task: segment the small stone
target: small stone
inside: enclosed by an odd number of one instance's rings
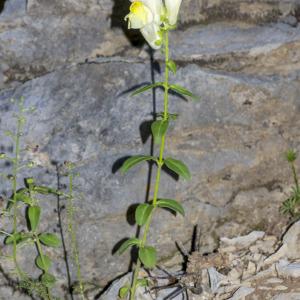
[[[233,246],[237,249],[243,249],[248,248],[254,243],[258,240],[263,238],[265,236],[265,232],[261,231],[254,231],[249,234],[244,236],[236,237],[231,239],[224,237],[225,238],[221,238],[221,242],[227,246]]]
[[[276,269],[278,273],[278,275],[287,278],[299,278],[300,276],[300,263],[289,263],[288,261],[282,260],[276,264]]]
[[[267,280],[266,283],[273,284],[281,283],[284,281],[282,279],[276,278],[271,278]]]
[[[239,300],[243,299],[247,296],[253,293],[255,290],[254,288],[242,286],[243,287],[241,287],[236,291],[232,297],[227,300]]]
[[[299,300],[300,298],[300,293],[283,293],[278,295],[277,295],[272,298],[272,300]]]

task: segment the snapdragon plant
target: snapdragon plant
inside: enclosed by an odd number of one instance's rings
[[[151,269],[155,267],[157,262],[157,252],[154,246],[149,245],[147,239],[154,213],[160,208],[167,209],[179,214],[184,215],[184,208],[178,201],[171,199],[164,199],[159,197],[159,193],[161,174],[163,167],[169,169],[184,179],[190,179],[191,175],[187,166],[180,160],[170,157],[165,157],[165,147],[167,139],[167,133],[170,123],[176,119],[177,115],[169,113],[169,92],[172,91],[185,97],[189,97],[193,99],[198,99],[190,91],[180,85],[169,83],[170,73],[176,74],[177,68],[176,63],[170,58],[169,41],[169,31],[175,29],[177,21],[181,0],[143,0],[139,1],[131,1],[130,12],[125,18],[128,22],[129,29],[139,29],[142,34],[150,46],[154,49],[160,49],[164,55],[165,59],[165,68],[164,81],[141,87],[135,91],[132,95],[138,95],[151,89],[159,87],[164,90],[164,111],[157,114],[151,126],[154,142],[159,148],[159,157],[144,155],[139,155],[131,157],[125,161],[120,170],[124,173],[140,163],[148,161],[154,162],[157,166],[156,177],[154,185],[154,192],[152,200],[138,205],[135,211],[135,221],[142,231],[142,238],[136,237],[130,238],[123,243],[119,249],[119,253],[121,254],[131,247],[138,247],[138,257],[135,268],[131,286],[127,285],[121,288],[119,292],[119,296],[124,299],[130,295],[130,300],[134,300],[137,287],[148,283],[143,278],[139,278],[139,273],[142,266],[147,269]]]

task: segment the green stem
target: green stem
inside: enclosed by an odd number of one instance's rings
[[[162,136],[159,154],[158,166],[155,183],[153,199],[152,205],[153,203],[154,208],[145,225],[142,241],[140,246],[141,248],[145,247],[147,241],[147,237],[155,210],[157,206],[158,193],[160,185],[161,172],[163,164],[164,151],[165,147],[165,136],[166,135]],[[165,122],[168,118],[168,107],[169,85],[169,70],[167,64],[169,60],[169,40],[168,29],[164,33],[165,57],[165,69],[164,92],[164,110],[163,119]],[[134,272],[130,296],[130,300],[135,300],[135,292],[136,294],[138,276],[141,267],[141,263],[140,259],[138,259]]]
[[[14,236],[17,232],[17,179],[19,167],[20,153],[20,141],[21,133],[23,122],[23,116],[22,111],[23,107],[22,103],[19,103],[19,112],[17,124],[17,129],[15,137],[15,157],[13,161],[13,181],[12,185],[13,193],[13,234]],[[19,277],[22,277],[22,272],[18,264],[17,259],[17,243],[15,239],[14,238],[13,245],[13,260]]]
[[[72,171],[72,167],[69,167],[69,186],[68,207],[68,211],[67,215],[68,221],[68,228],[70,236],[71,242],[71,249],[76,267],[77,271],[77,278],[79,283],[79,287],[82,300],[85,300],[83,280],[82,279],[80,263],[79,256],[79,252],[77,244],[76,233],[74,229],[73,223],[74,219],[74,213],[73,192],[73,180],[74,176]]]
[[[44,271],[46,273],[48,272],[45,269],[46,269],[46,265],[44,256],[41,245],[39,238],[35,232],[34,235],[39,255],[41,258],[42,263],[44,267]],[[52,298],[51,293],[49,288],[47,286],[46,290],[47,288],[47,296],[48,300],[52,300]]]

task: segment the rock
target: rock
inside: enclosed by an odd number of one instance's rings
[[[300,293],[283,293],[281,294],[280,294],[272,298],[272,300],[299,300],[300,298]]]
[[[290,278],[299,278],[300,276],[300,263],[289,263],[288,261],[284,260],[280,260],[276,265],[276,269],[278,273],[279,276]]]
[[[259,239],[261,239],[264,237],[265,233],[266,232],[260,231],[254,231],[249,234],[245,236],[237,237],[230,239],[225,237],[220,239],[223,244],[223,248],[224,246],[226,247],[227,245],[235,247],[236,251],[237,250],[248,248]]]
[[[281,258],[286,257],[290,259],[295,259],[299,258],[300,246],[300,221],[298,221],[291,226],[285,234],[282,241],[282,245],[275,253],[270,256],[265,260],[265,264],[270,264],[276,262]]]
[[[246,287],[240,287],[234,294],[232,297],[228,298],[228,300],[244,300],[246,296],[247,296],[253,293],[255,290],[254,288]]]

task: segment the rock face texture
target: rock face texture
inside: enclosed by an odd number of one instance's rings
[[[300,105],[300,50],[299,1],[212,1],[188,0],[183,2],[180,27],[172,35],[172,56],[180,67],[174,81],[185,86],[201,97],[200,102],[187,102],[175,95],[171,95],[171,112],[179,113],[179,118],[171,127],[167,143],[167,154],[187,162],[193,176],[190,182],[176,181],[167,174],[163,175],[160,195],[179,199],[185,207],[187,218],[175,217],[162,210],[156,215],[150,241],[158,246],[161,263],[173,257],[177,252],[174,240],[187,245],[191,240],[194,226],[198,224],[201,229],[201,252],[210,252],[218,247],[218,237],[244,234],[254,230],[263,230],[270,234],[280,235],[288,219],[279,214],[279,206],[286,198],[292,183],[292,176],[283,154],[288,148],[300,149],[299,119]],[[37,110],[28,116],[23,136],[24,157],[33,160],[39,167],[22,173],[22,178],[33,174],[41,184],[57,186],[57,166],[65,161],[73,161],[80,175],[76,180],[77,201],[78,209],[76,218],[84,279],[97,283],[99,290],[118,275],[128,270],[129,254],[119,257],[112,254],[114,247],[121,239],[134,235],[136,231],[129,207],[145,199],[149,166],[145,164],[122,176],[118,170],[122,158],[136,154],[150,154],[149,124],[154,110],[152,92],[132,99],[128,91],[140,84],[152,81],[149,52],[136,33],[125,31],[122,19],[128,8],[124,1],[96,0],[83,1],[71,0],[48,1],[40,0],[7,0],[0,7],[0,108],[1,153],[12,151],[12,143],[3,134],[5,130],[16,128],[13,116],[15,108],[9,99],[24,96],[27,107],[34,106]],[[55,198],[44,202],[44,226],[50,231],[57,231],[57,204]],[[58,261],[55,271],[64,283],[66,276],[63,251],[54,252]],[[161,53],[157,52],[154,56],[153,73],[156,80],[160,80]],[[155,111],[161,111],[161,90],[155,93]],[[10,165],[1,161],[1,173],[11,173]],[[9,194],[9,184],[1,181],[1,194]],[[63,176],[62,184],[68,183]],[[65,221],[65,210],[61,216]]]

